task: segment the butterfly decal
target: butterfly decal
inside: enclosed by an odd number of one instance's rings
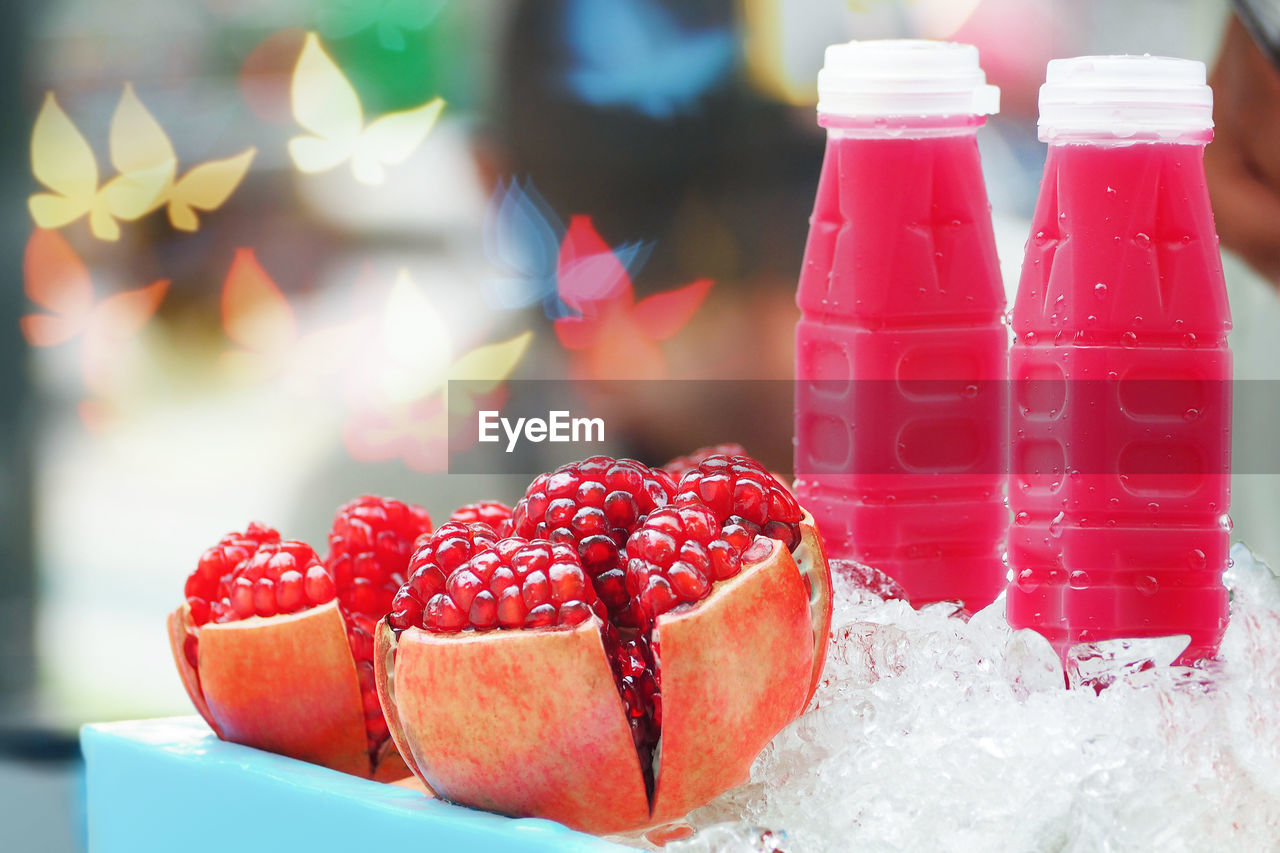
[[[730,72],[736,56],[736,37],[728,27],[719,26],[693,30],[684,29],[669,10],[650,0],[568,0],[564,8],[564,35],[573,61],[565,74],[565,84],[576,97],[592,106],[628,108],[654,119],[663,120],[691,107]]]
[[[601,255],[611,254],[606,243],[599,236],[588,217],[573,217],[562,247],[561,257],[599,257],[597,273],[617,284],[608,288],[562,292],[562,299],[576,309],[573,314],[555,320],[554,328],[561,345],[575,355],[574,372],[583,379],[664,379],[668,374],[667,363],[659,343],[675,336],[692,318],[705,299],[712,285],[710,280],[699,280],[680,288],[636,300],[631,279],[620,259],[615,259],[611,270]],[[561,277],[561,284],[575,284],[572,277]]]
[[[611,250],[605,245],[582,246],[566,239],[567,230],[531,181],[513,178],[508,182],[500,180],[487,208],[482,231],[485,253],[498,274],[482,281],[483,294],[490,305],[499,310],[514,310],[541,304],[549,320],[567,316],[580,308],[579,302],[603,299],[623,288],[624,281],[645,263],[653,244],[633,241]]]
[[[119,221],[133,221],[165,205],[172,225],[179,230],[194,231],[200,225],[196,211],[214,211],[227,200],[244,177],[255,154],[253,147],[229,158],[205,162],[178,177],[178,159],[166,132],[141,102],[130,84],[126,84],[111,120],[109,134],[110,161],[118,174],[100,186],[97,159],[84,136],[62,109],[52,93],[47,94],[34,126],[31,147],[33,176],[50,191],[31,195],[28,206],[35,223],[42,229],[60,228],[87,215],[92,234],[100,239],[113,242],[120,237]]]
[[[493,399],[527,352],[533,334],[527,331],[499,342],[482,345],[458,354],[451,328],[424,291],[402,269],[391,288],[373,335],[362,348],[350,374],[358,382],[348,387],[348,403],[351,415],[344,429],[344,441],[357,458],[372,460],[397,458],[416,470],[442,470],[446,462],[448,414],[471,412],[483,401]]]
[[[242,246],[236,252],[222,287],[221,310],[223,330],[235,347],[222,354],[223,369],[237,378],[257,380],[277,377],[296,390],[328,393],[335,378],[341,377],[372,332],[372,315],[357,315],[339,323],[326,325],[303,332],[291,304],[271,276],[267,273],[253,249]]]
[[[340,40],[375,26],[379,42],[384,49],[401,52],[406,48],[405,31],[417,32],[423,30],[435,19],[446,4],[447,0],[327,0],[318,11],[318,29],[328,38]]]
[[[349,161],[355,178],[366,185],[380,185],[386,180],[386,167],[402,164],[417,150],[433,127],[445,103],[439,97],[413,109],[388,113],[366,124],[362,106],[354,87],[321,45],[316,33],[308,33],[291,79],[291,106],[295,121],[309,133],[290,139],[288,150],[295,166],[304,173],[326,172]]]
[[[135,338],[155,313],[167,292],[169,281],[158,280],[146,286],[113,294],[99,300],[87,267],[69,243],[56,230],[36,229],[26,244],[23,267],[24,289],[28,299],[41,310],[20,318],[20,329],[28,344],[34,347],[54,347],[79,338],[81,345],[82,373],[85,386],[95,393],[106,393],[126,345]]]

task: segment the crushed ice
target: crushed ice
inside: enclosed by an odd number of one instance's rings
[[[690,815],[694,835],[666,846],[669,851],[721,853],[744,851],[931,850],[1267,850],[1280,836],[1280,580],[1242,545],[1235,546],[1226,580],[1232,592],[1232,617],[1218,661],[1201,669],[1169,666],[1186,638],[1154,642],[1112,641],[1078,655],[1072,680],[1107,689],[1063,689],[1064,671],[1047,642],[1032,631],[1012,631],[1005,622],[1003,598],[965,622],[946,604],[914,611],[901,600],[885,600],[848,580],[838,580],[833,638],[823,683],[809,712],[780,734],[755,762],[750,782]]]

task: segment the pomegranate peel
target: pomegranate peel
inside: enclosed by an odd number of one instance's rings
[[[375,666],[384,673],[378,681],[384,706],[394,706],[406,737],[409,755],[425,784],[449,801],[504,814],[548,818],[588,832],[607,833],[647,824],[650,812],[639,759],[601,638],[602,623],[595,615],[578,625],[530,630],[438,634],[410,627],[397,640],[388,624],[380,625]]]
[[[185,603],[167,617],[167,625],[172,653],[184,687],[196,710],[219,738],[226,739],[220,727],[214,718],[204,697],[198,673],[188,660],[184,647],[188,637],[193,630],[189,605]]]
[[[255,616],[240,621],[202,625],[198,653],[199,682],[205,702],[221,736],[232,741],[305,760],[365,778],[374,774],[366,741],[360,689],[342,617],[335,601],[305,611],[265,618]]]
[[[808,589],[814,644],[814,652],[811,683],[805,703],[806,707],[813,697],[820,683],[830,637],[830,629],[833,611],[833,592],[832,579],[823,541],[812,516],[804,509],[800,525],[800,542],[792,555]]]
[[[792,558],[782,543],[772,539],[772,553],[734,577],[716,584],[707,598],[693,606],[658,615],[653,634],[659,653],[663,716],[659,746],[655,753],[655,794],[650,824],[678,819],[727,790],[747,780],[752,761],[770,740],[805,708],[813,668],[814,652],[808,592]]]
[[[413,778],[423,785],[430,796],[436,796],[434,789],[426,783],[424,774],[414,758],[392,694],[391,676],[394,671],[394,657],[396,645],[396,633],[384,619],[378,626],[374,636],[375,683],[380,704],[383,710],[390,734],[389,743],[393,745]]]

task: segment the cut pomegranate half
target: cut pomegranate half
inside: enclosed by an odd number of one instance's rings
[[[281,541],[275,531],[254,524],[243,534],[231,534],[204,555],[187,583],[187,603],[169,616],[168,627],[175,662],[193,704],[219,737],[367,777],[390,781],[410,775],[393,742],[378,699],[373,662],[373,632],[405,577],[412,543],[431,526],[424,510],[395,501],[364,496],[340,508],[330,537],[332,553],[324,564],[304,542]]]
[[[746,779],[753,759],[777,732],[804,710],[816,682],[830,620],[830,583],[820,540],[807,515],[798,522],[800,568],[784,542],[722,527],[707,506],[688,504],[651,513],[624,547],[640,630],[610,624],[572,546],[513,537],[481,550],[454,568],[415,621],[384,622],[378,629],[374,659],[379,695],[405,760],[426,785],[450,801],[514,816],[539,816],[594,833],[619,832],[672,821]],[[512,602],[505,616],[495,616],[488,600]],[[537,619],[538,607],[552,608],[555,618]],[[652,589],[672,589],[674,596],[652,593]]]

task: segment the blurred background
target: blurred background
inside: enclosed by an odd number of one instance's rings
[[[0,308],[0,824],[42,851],[80,848],[76,727],[85,721],[190,713],[162,627],[202,549],[256,518],[322,549],[335,507],[367,492],[423,504],[438,520],[468,500],[519,497],[526,477],[447,475],[445,413],[476,400],[445,400],[445,378],[790,378],[795,285],[824,143],[812,109],[824,45],[853,38],[926,37],[974,42],[1003,106],[980,136],[1007,289],[1013,292],[1045,150],[1035,135],[1036,94],[1049,58],[1088,53],[1158,53],[1215,61],[1230,12],[1225,0],[459,0],[115,0],[49,0],[9,8],[0,59],[7,67],[0,140],[6,223],[0,247],[10,272]],[[610,448],[656,464],[687,450],[680,428],[692,418],[723,421],[722,441],[739,441],[779,471],[789,469],[791,411],[755,412],[747,399],[696,412],[632,411]],[[1267,277],[1227,251],[1238,378],[1276,378],[1280,304]],[[1238,476],[1232,511],[1238,534],[1274,563],[1280,556],[1277,477]],[[556,325],[584,298],[608,305],[608,333],[584,344]],[[664,293],[667,323],[638,307]]]

